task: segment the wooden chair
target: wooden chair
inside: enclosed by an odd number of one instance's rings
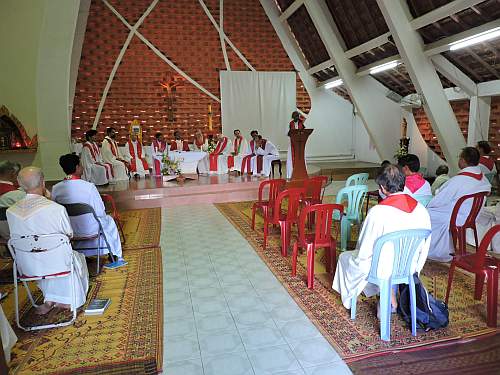
[[[111,208],[108,210],[106,210],[106,213],[110,215],[114,220],[118,228],[123,240],[123,244],[127,243],[126,242],[126,238],[124,234],[122,222],[121,222],[118,210],[116,208],[115,202],[112,196],[108,194],[100,194],[106,208]]]
[[[500,259],[492,257],[487,254],[487,250],[494,237],[500,230],[500,225],[496,225],[489,229],[483,238],[476,252],[469,254],[456,254],[451,263],[449,271],[447,288],[445,302],[448,303],[454,272],[456,267],[461,268],[475,274],[476,278],[475,284],[474,299],[481,300],[485,277],[487,280],[487,326],[497,328],[497,322],[498,285]]]
[[[264,180],[259,184],[258,201],[252,204],[252,229],[255,230],[255,214],[257,209],[261,209],[264,217],[266,216],[269,209],[274,207],[274,203],[277,196],[284,188],[286,184],[286,180],[282,179],[273,179],[269,180]],[[264,197],[264,190],[268,187],[268,196],[267,201]]]
[[[314,289],[314,262],[315,252],[317,248],[324,248],[327,252],[326,261],[326,269],[328,273],[331,273],[335,266],[336,262],[336,239],[331,234],[333,210],[337,210],[342,214],[344,209],[343,205],[335,204],[316,204],[304,208],[300,214],[298,221],[298,237],[293,246],[292,265],[292,276],[296,276],[296,269],[298,253],[298,248],[305,248],[307,253],[307,285],[309,289]],[[312,213],[315,218],[315,228],[314,232],[306,233],[305,224]]]

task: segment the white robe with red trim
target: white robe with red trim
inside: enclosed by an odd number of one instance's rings
[[[489,156],[481,156],[480,160],[478,165],[483,173],[486,174],[493,173],[497,173],[496,167],[494,162],[494,158],[493,158]]]
[[[219,175],[228,173],[228,157],[230,155],[232,148],[232,142],[225,136],[224,139],[218,142],[216,147],[214,151],[206,156],[205,158],[201,159],[198,165],[198,169],[199,173],[204,174],[215,174]],[[211,163],[211,157],[213,161]]]
[[[94,183],[96,185],[104,185],[113,180],[112,169],[112,165],[108,165],[104,164],[99,148],[95,143],[85,142],[80,155],[81,164],[84,171],[83,178],[87,181]]]
[[[485,191],[491,192],[491,185],[482,173],[480,168],[476,166],[462,169],[459,174],[453,177],[441,187],[436,195],[427,206],[431,218],[432,228],[432,242],[428,257],[434,260],[445,262],[451,261],[452,257],[450,254],[454,252],[451,236],[449,230],[449,226],[452,213],[454,207],[459,198],[463,196]],[[472,200],[467,200],[462,206],[458,214],[457,221],[459,225],[463,224],[469,213],[472,205]],[[475,175],[482,175],[480,181],[470,176],[460,175],[463,172],[471,173]]]
[[[163,157],[168,154],[168,150],[166,142],[162,141],[158,142],[155,138],[153,141],[151,146],[152,150],[152,160],[153,164],[152,167],[152,171],[153,175],[158,176],[162,174],[161,172],[163,168]]]
[[[234,153],[234,166],[229,169],[234,170],[241,172],[242,162],[243,158],[247,155],[251,153],[249,145],[245,138],[242,137],[240,142],[237,138],[234,139],[233,144],[232,152]]]
[[[367,283],[367,278],[370,272],[374,246],[377,239],[383,235],[397,231],[412,229],[431,229],[431,224],[428,212],[419,202],[412,212],[406,212],[389,205],[377,205],[370,209],[361,229],[355,250],[342,252],[338,259],[333,285],[333,289],[340,293],[343,306],[349,309],[351,305],[351,300],[363,291],[368,297],[378,293],[378,286]],[[414,263],[412,268],[418,273],[424,266],[429,248],[430,240],[428,239],[419,250],[419,254]],[[384,256],[385,261],[379,263],[378,276],[385,279],[392,271],[392,252]],[[396,193],[390,196],[405,194],[403,193]],[[382,251],[390,252],[389,248]]]
[[[256,151],[257,156],[252,158],[252,171],[253,175],[260,175],[268,177],[270,173],[271,169],[271,163],[275,160],[279,160],[279,153],[275,145],[270,142],[267,139],[264,148],[259,147]],[[258,159],[262,155],[262,169],[260,172],[258,169],[259,164]]]
[[[407,176],[406,178],[406,182],[404,190],[405,193],[415,196],[416,195],[425,196],[432,195],[431,187],[429,183],[429,182],[422,178],[421,181],[417,176],[417,184],[413,183],[413,184],[408,180],[413,178],[411,177],[413,176]],[[418,187],[417,188],[419,179],[423,184]]]
[[[138,141],[133,141],[129,140],[125,145],[124,150],[124,158],[130,165],[130,171],[132,174],[136,174],[142,177],[149,174],[149,169],[148,164],[144,156],[143,147]]]
[[[102,143],[102,147],[101,151],[102,157],[104,162],[112,164],[113,168],[114,175],[115,181],[128,180],[127,169],[126,165],[118,159],[123,159],[120,149],[116,141],[109,138],[110,137],[105,137]]]

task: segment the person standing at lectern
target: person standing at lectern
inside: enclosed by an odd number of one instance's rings
[[[305,129],[304,123],[301,119],[298,111],[294,111],[292,114],[292,121],[288,124],[286,132],[288,136],[291,129],[292,130]],[[287,170],[286,176],[288,180],[291,178],[293,171],[293,152],[290,140],[289,143],[287,154],[286,170]]]

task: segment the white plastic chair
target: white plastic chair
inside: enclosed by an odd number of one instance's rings
[[[350,237],[351,229],[351,225],[355,222],[360,224],[362,220],[361,210],[363,202],[368,190],[367,185],[354,185],[356,186],[343,187],[338,193],[336,197],[336,204],[342,204],[343,200],[347,199],[347,206],[341,218],[338,211],[334,211],[333,219],[341,221],[341,251],[345,251],[347,248],[347,242]]]
[[[369,174],[367,173],[359,173],[357,174],[351,175],[346,181],[345,187],[346,185],[346,187],[358,185],[365,185],[369,178]]]
[[[72,286],[70,292],[71,296],[73,316],[71,320],[65,322],[28,327],[25,327],[20,324],[19,313],[18,282],[22,282],[26,289],[29,299],[34,307],[38,307],[34,300],[27,283],[31,281],[44,280],[59,278],[71,278],[74,271],[73,252],[68,236],[61,234],[52,234],[48,235],[34,235],[24,236],[20,238],[11,238],[8,243],[8,247],[14,261],[13,267],[16,324],[25,331],[29,331],[66,326],[71,324],[75,321],[77,314],[76,292],[74,288],[74,283],[70,283]]]

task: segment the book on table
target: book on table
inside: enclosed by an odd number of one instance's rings
[[[85,315],[99,315],[103,314],[106,309],[107,309],[111,302],[111,299],[107,298],[103,299],[92,299],[89,304],[85,310]]]

